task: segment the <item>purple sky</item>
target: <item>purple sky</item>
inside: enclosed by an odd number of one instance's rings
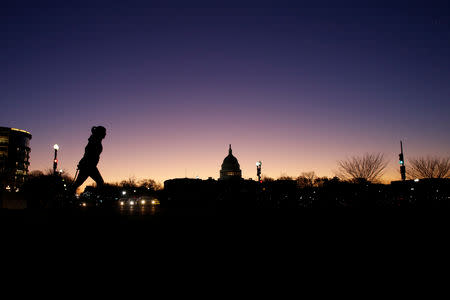
[[[106,181],[116,181],[130,177],[162,180],[178,177],[218,177],[220,166],[230,143],[246,178],[256,176],[255,161],[263,160],[263,174],[274,177],[282,175],[296,176],[305,171],[313,171],[322,176],[333,176],[337,160],[369,152],[382,152],[390,162],[386,178],[399,178],[398,165],[399,140],[404,140],[406,164],[409,157],[423,155],[448,155],[450,151],[450,34],[448,1],[278,1],[238,2],[136,1],[78,1],[71,5],[60,1],[21,1],[16,4],[0,4],[0,106],[0,125],[25,129],[32,133],[31,170],[51,168],[52,162],[52,144],[60,144],[60,166],[73,175],[77,164],[82,155],[92,126],[103,125],[108,131],[99,167]]]

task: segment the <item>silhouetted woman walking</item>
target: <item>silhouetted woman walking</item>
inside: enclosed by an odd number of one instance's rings
[[[101,142],[106,137],[106,131],[105,127],[101,126],[94,126],[91,130],[92,133],[88,140],[89,141],[85,149],[84,155],[80,161],[78,165],[79,174],[75,181],[73,185],[73,191],[76,192],[77,188],[82,185],[87,178],[90,177],[96,182],[98,188],[102,187],[104,183],[103,179],[97,167],[100,157],[100,155],[103,149]]]

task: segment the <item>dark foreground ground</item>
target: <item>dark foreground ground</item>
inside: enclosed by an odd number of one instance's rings
[[[138,223],[158,223],[168,218],[177,217],[187,218],[204,217],[212,217],[216,215],[216,212],[208,209],[191,209],[187,208],[181,209],[159,209],[156,211],[136,211],[123,210],[116,208],[103,208],[91,207],[89,208],[74,208],[34,209],[23,209],[19,210],[13,209],[0,209],[0,222],[4,223],[15,224],[71,224],[75,225],[80,224],[115,224]]]
[[[67,251],[92,258],[103,257],[107,255],[122,259],[159,261],[162,253],[171,253],[170,259],[183,256],[187,261],[193,258],[186,253],[193,252],[197,255],[211,255],[220,260],[232,254],[247,257],[272,249],[279,251],[273,258],[283,258],[286,252],[296,249],[317,249],[320,257],[332,258],[340,248],[352,246],[346,254],[366,255],[369,260],[373,258],[367,254],[375,248],[377,253],[388,253],[392,257],[403,256],[405,251],[399,251],[398,245],[413,244],[413,247],[425,247],[446,241],[450,220],[447,210],[425,209],[297,209],[284,210],[274,209],[245,210],[235,209],[215,211],[208,209],[180,208],[162,209],[154,214],[128,213],[115,209],[91,208],[82,209],[48,209],[0,210],[0,225],[2,229],[3,242],[7,248],[25,243],[21,251],[26,251],[25,256],[38,257],[33,253],[44,248],[46,253],[60,253],[66,259]],[[150,249],[160,254],[151,256],[141,249]],[[295,254],[299,259],[308,260],[300,254]]]
[[[393,222],[398,224],[397,228],[391,229],[408,229],[401,222],[420,224],[434,223],[438,226],[450,226],[450,217],[446,210],[430,209],[382,209],[378,208],[370,209],[344,209],[340,208],[328,209],[253,209],[241,210],[237,208],[222,210],[207,208],[158,208],[158,210],[146,211],[138,210],[132,211],[115,208],[107,208],[90,207],[85,208],[23,209],[0,209],[0,224],[7,225],[68,225],[72,226],[83,225],[111,225],[134,224],[146,224],[144,225],[200,222],[206,225],[219,222],[233,226],[245,220],[249,221],[256,220],[271,223],[285,223],[291,221],[299,221],[308,228],[324,226],[331,227],[347,223],[354,228],[364,224],[380,228]]]

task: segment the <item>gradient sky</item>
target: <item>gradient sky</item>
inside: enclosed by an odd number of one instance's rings
[[[447,156],[450,152],[450,33],[448,1],[134,1],[123,1],[38,1],[1,1],[0,11],[0,125],[28,130],[33,134],[30,170],[44,170],[52,167],[52,145],[58,142],[60,167],[73,175],[84,150],[92,125],[104,125],[108,131],[99,167],[106,182],[114,182],[131,177],[163,180],[180,177],[219,178],[219,169],[231,143],[245,178],[256,177],[256,160],[263,161],[263,175],[275,177],[282,175],[296,176],[305,171],[314,171],[321,176],[333,176],[337,160],[370,152],[382,152],[390,162],[385,178],[398,179],[399,140],[404,140],[405,158],[423,155]]]

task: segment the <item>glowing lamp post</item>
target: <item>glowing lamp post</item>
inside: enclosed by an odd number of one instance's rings
[[[262,165],[261,161],[257,161],[259,162],[256,162],[257,172],[258,180],[261,184],[262,183],[261,178],[261,165]]]
[[[54,151],[54,155],[53,168],[53,172],[56,176],[57,173],[56,168],[57,170],[57,165],[58,161],[57,157],[57,153],[59,149],[59,147],[56,143],[53,147]]]

